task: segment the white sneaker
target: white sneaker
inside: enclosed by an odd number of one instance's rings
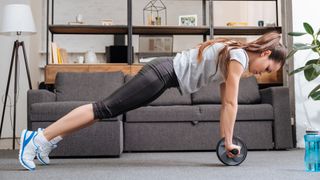
[[[21,134],[20,141],[19,160],[20,164],[27,169],[31,171],[35,170],[35,164],[33,161],[36,155],[37,147],[34,143],[34,138],[37,134],[37,132],[35,131],[28,131],[25,129],[24,129]]]
[[[49,154],[53,149],[57,147],[58,146],[54,144],[51,146],[47,146],[39,147],[37,152],[36,154],[37,158],[43,165],[47,165],[50,164]],[[43,129],[39,128],[38,129],[38,134],[42,133]]]

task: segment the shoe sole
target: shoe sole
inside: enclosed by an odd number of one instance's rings
[[[24,131],[23,129],[22,134],[20,138],[20,144],[19,157],[19,161],[22,166],[31,171],[34,171],[35,169],[36,168],[31,168],[27,166],[25,162],[23,161],[22,156],[24,154],[22,154],[24,150],[25,146],[24,142],[25,144],[26,134],[27,134],[25,129]]]

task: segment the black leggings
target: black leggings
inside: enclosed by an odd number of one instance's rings
[[[93,110],[95,119],[101,119],[115,117],[126,112],[140,107],[146,105],[150,103],[156,99],[168,88],[175,87],[179,86],[177,78],[173,68],[173,57],[161,57],[163,58],[158,58],[149,62],[145,65],[142,68],[131,80],[127,82],[108,97],[100,101],[93,103]]]

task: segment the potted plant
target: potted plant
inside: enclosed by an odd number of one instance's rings
[[[305,22],[304,25],[305,32],[291,32],[287,35],[294,36],[299,36],[308,35],[312,36],[312,43],[295,43],[292,51],[288,54],[287,59],[291,57],[297,52],[301,50],[311,50],[317,54],[318,58],[314,59],[308,59],[303,67],[298,68],[288,74],[291,75],[300,72],[304,71],[304,76],[307,81],[312,81],[316,79],[320,74],[320,42],[318,38],[320,34],[320,29],[315,33],[311,25]],[[305,144],[305,155],[304,160],[306,171],[311,172],[320,172],[320,158],[319,154],[320,148],[320,134],[318,130],[312,130],[314,129],[309,130],[307,129],[304,136]],[[308,98],[312,98],[314,100],[320,100],[320,84],[319,84],[309,93]]]
[[[305,65],[289,73],[289,75],[291,75],[300,72],[304,72],[305,79],[308,81],[311,81],[317,78],[320,74],[320,42],[318,38],[320,34],[320,29],[315,33],[311,25],[305,22],[303,24],[306,32],[292,32],[288,33],[288,35],[293,36],[299,36],[308,35],[312,36],[312,42],[310,43],[295,43],[293,46],[293,50],[288,54],[287,59],[288,59],[293,56],[296,52],[303,50],[308,50],[313,49],[311,50],[319,56],[319,57],[315,59],[311,59],[307,60]],[[320,84],[319,84],[309,93],[308,98],[310,98],[310,97],[314,100],[320,100]]]

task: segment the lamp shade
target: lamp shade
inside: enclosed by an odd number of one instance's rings
[[[7,35],[15,34],[19,33],[24,34],[31,34],[36,33],[35,25],[34,22],[30,6],[25,4],[9,4],[4,7],[2,15],[2,24],[0,28],[0,33]]]

